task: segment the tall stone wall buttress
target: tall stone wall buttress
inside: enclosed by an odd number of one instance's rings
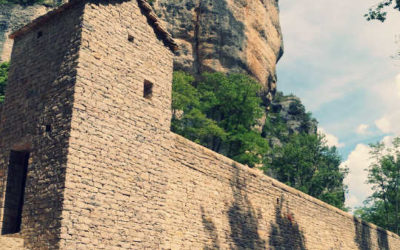
[[[160,18],[165,21],[169,30],[181,47],[174,59],[174,68],[198,74],[207,71],[232,72],[243,72],[252,75],[263,85],[264,97],[271,98],[271,93],[275,93],[276,85],[276,64],[283,52],[282,38],[279,21],[278,0],[245,0],[241,1],[227,0],[184,0],[180,1],[156,0],[153,5]]]
[[[67,167],[67,155],[71,121],[74,89],[77,67],[78,50],[81,39],[81,19],[83,8],[78,6],[66,13],[60,13],[57,17],[57,21],[47,22],[38,27],[34,27],[23,35],[15,38],[11,60],[8,85],[6,89],[6,96],[1,117],[0,130],[0,175],[3,179],[0,183],[0,217],[3,217],[7,170],[11,150],[24,151],[30,151],[30,156],[27,176],[22,215],[21,232],[17,234],[24,239],[25,246],[31,249],[53,249],[57,247],[60,235],[61,214],[65,179],[65,171]],[[0,228],[3,223],[0,219]]]

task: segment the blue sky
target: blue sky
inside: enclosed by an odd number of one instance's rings
[[[346,204],[351,207],[360,206],[365,198],[372,192],[365,182],[367,174],[364,170],[370,162],[368,144],[379,141],[389,141],[392,136],[400,135],[400,61],[392,58],[400,48],[400,12],[390,12],[386,23],[374,22],[367,22],[363,16],[378,0],[298,0],[294,1],[280,0],[280,18],[284,42],[284,55],[278,64],[278,89],[286,94],[292,93],[300,97],[307,108],[319,122],[319,127],[327,136],[328,144],[337,146],[346,166],[351,170],[345,181],[349,188]]]

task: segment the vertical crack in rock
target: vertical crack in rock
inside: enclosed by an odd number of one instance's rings
[[[200,43],[199,39],[200,25],[201,12],[202,4],[202,0],[198,0],[196,4],[195,11],[195,16],[194,35],[194,46],[193,54],[194,60],[193,65],[193,69],[196,74],[201,74],[201,68],[200,53],[199,49]]]

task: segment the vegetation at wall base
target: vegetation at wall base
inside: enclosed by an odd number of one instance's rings
[[[9,64],[8,62],[4,62],[0,64],[0,103],[3,103],[4,99],[5,92],[5,88],[7,84],[8,76]]]
[[[392,146],[387,146],[382,143],[370,144],[371,149],[370,154],[374,162],[368,167],[368,179],[367,183],[372,185],[373,194],[364,202],[364,206],[357,209],[354,214],[362,219],[370,222],[400,235],[400,137],[398,137],[393,139]]]
[[[341,209],[345,209],[344,205],[345,193],[347,188],[342,182],[348,170],[339,168],[341,160],[335,147],[327,147],[325,137],[316,133],[316,122],[303,106],[298,98],[292,95],[286,96],[279,92],[275,95],[274,104],[267,113],[258,94],[261,85],[245,74],[239,74],[205,73],[201,78],[196,80],[193,76],[183,72],[174,72],[172,100],[172,121],[171,130],[189,139],[250,167],[259,167],[267,174],[287,184]],[[256,129],[260,124],[264,124],[261,129]]]

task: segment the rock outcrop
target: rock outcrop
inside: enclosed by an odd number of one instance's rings
[[[7,37],[13,31],[19,28],[28,23],[34,19],[46,13],[51,9],[42,5],[24,6],[13,4],[2,4],[0,7],[0,61],[8,61],[10,58],[12,47],[13,41]]]
[[[159,17],[166,22],[165,24],[172,35],[181,47],[175,58],[174,67],[179,70],[183,70],[198,75],[205,71],[236,72],[245,72],[255,77],[263,86],[263,97],[270,101],[276,89],[276,64],[283,52],[282,39],[279,22],[278,0],[183,0],[179,1],[161,0],[155,0],[151,2]]]
[[[262,133],[269,141],[271,147],[280,146],[288,139],[290,135],[302,133],[313,134],[317,133],[318,124],[317,120],[312,117],[311,113],[307,112],[301,101],[297,96],[291,95],[285,95],[281,92],[278,91],[270,103],[266,122],[264,125]]]
[[[317,121],[311,117],[311,114],[308,114],[306,110],[299,97],[292,95],[286,95],[286,96],[281,93],[276,95],[271,104],[271,113],[279,113],[279,116],[286,125],[289,133],[301,133],[316,134],[318,125]]]

